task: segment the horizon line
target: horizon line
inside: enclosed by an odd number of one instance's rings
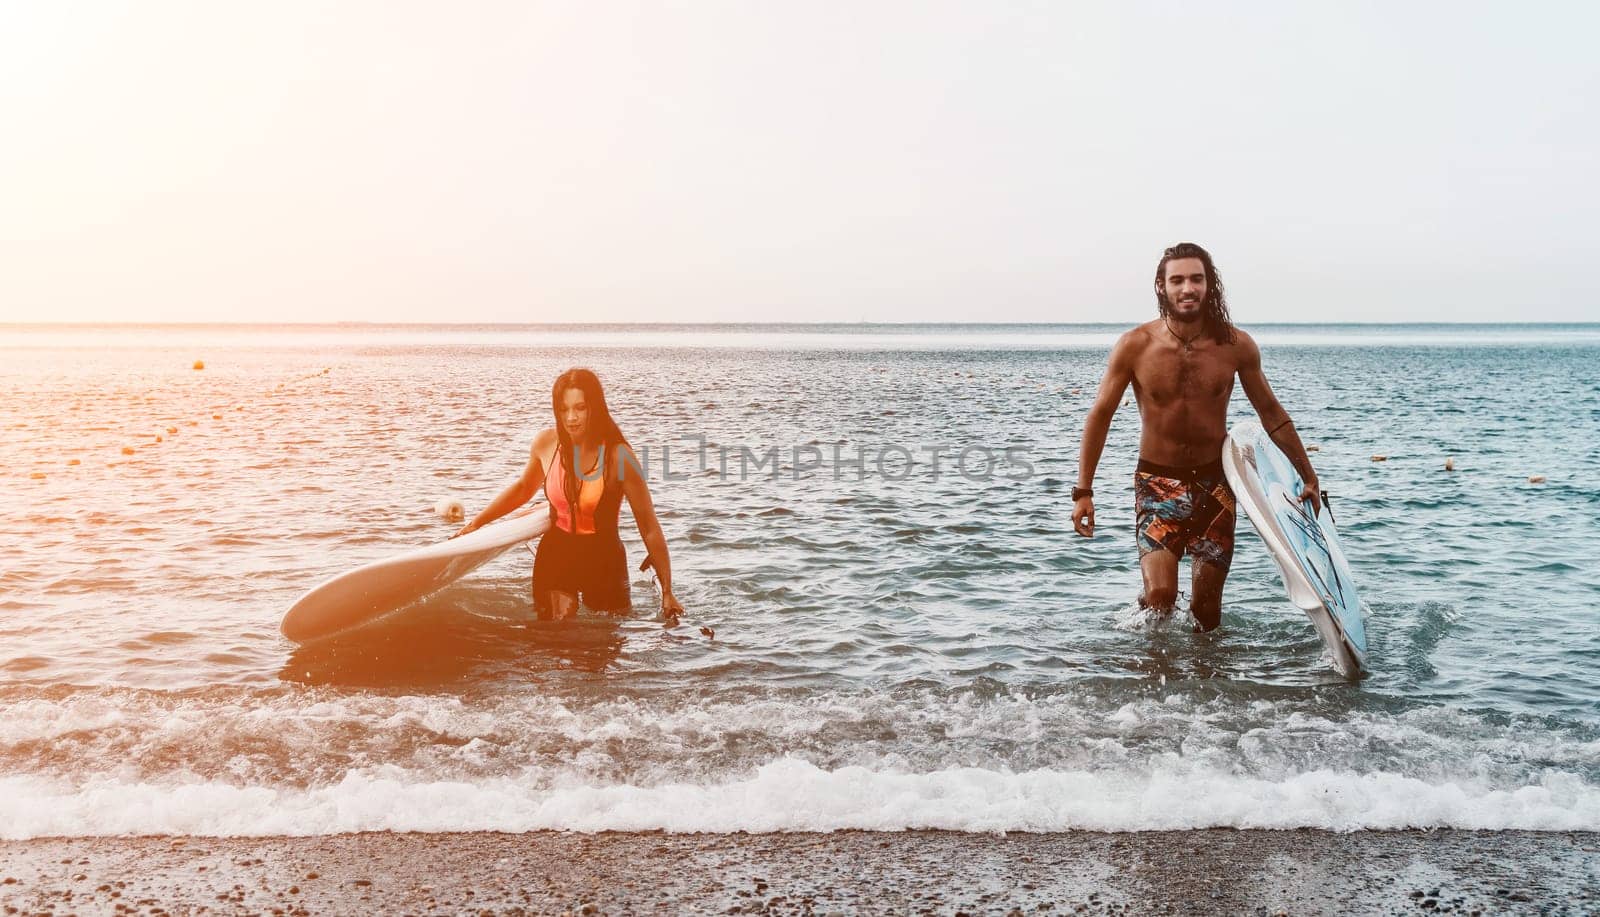
[[[683,321],[549,321],[523,322],[489,321],[452,322],[439,321],[398,322],[348,321],[318,322],[256,321],[0,321],[0,328],[215,328],[290,327],[332,329],[347,328],[480,328],[484,327],[529,328],[559,327],[592,328],[676,327],[707,328],[752,326],[759,327],[1005,327],[1132,326],[1142,322],[1114,321],[1101,322],[1081,321]],[[1343,326],[1385,327],[1416,326],[1456,327],[1514,326],[1600,326],[1596,321],[1537,320],[1533,321],[1402,321],[1382,322],[1360,321],[1265,321],[1233,324],[1240,326],[1289,326],[1312,327]]]

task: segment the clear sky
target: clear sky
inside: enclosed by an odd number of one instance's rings
[[[1238,321],[1596,321],[1592,277],[1600,202],[1599,12],[1594,4],[1324,3],[532,2],[0,2],[0,321],[1132,321],[1153,313],[1150,279],[1163,246],[1186,238],[1215,253]]]

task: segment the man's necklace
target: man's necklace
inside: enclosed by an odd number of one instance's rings
[[[1204,328],[1191,337],[1185,338],[1173,331],[1170,325],[1164,317],[1163,322],[1168,332],[1182,344],[1185,352],[1192,352],[1192,344],[1196,340],[1204,333]]]

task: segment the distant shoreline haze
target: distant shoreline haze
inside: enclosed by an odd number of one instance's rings
[[[815,351],[1105,351],[1134,323],[1056,324],[988,323],[867,324],[863,323],[711,323],[368,324],[124,323],[114,324],[0,324],[0,350],[21,351],[127,349],[181,349],[202,361],[211,349],[325,348],[350,350],[376,346],[420,348],[441,347],[513,348],[728,349]],[[1479,323],[1312,324],[1240,323],[1264,347],[1335,348],[1353,346],[1408,347],[1559,347],[1600,345],[1600,323]]]
[[[874,329],[963,329],[1086,329],[1131,328],[1140,322],[798,322],[794,321],[741,322],[338,322],[0,322],[0,330],[117,330],[168,329],[375,330],[395,329],[410,330],[637,330],[678,329],[702,331],[775,330],[794,328],[808,331]],[[1235,322],[1241,328],[1393,328],[1493,329],[1500,328],[1549,328],[1600,329],[1600,322],[1540,321],[1522,322]]]

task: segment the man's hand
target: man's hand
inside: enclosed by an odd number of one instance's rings
[[[1313,509],[1312,513],[1313,517],[1319,516],[1321,508],[1321,493],[1318,479],[1313,475],[1305,480],[1304,486],[1299,498],[1301,502],[1311,501]]]
[[[449,540],[460,537],[476,530],[479,526],[474,522],[470,522],[452,536],[451,535]]]
[[[1072,522],[1074,529],[1078,535],[1092,538],[1094,533],[1094,505],[1092,496],[1084,496],[1075,501],[1072,516]]]

